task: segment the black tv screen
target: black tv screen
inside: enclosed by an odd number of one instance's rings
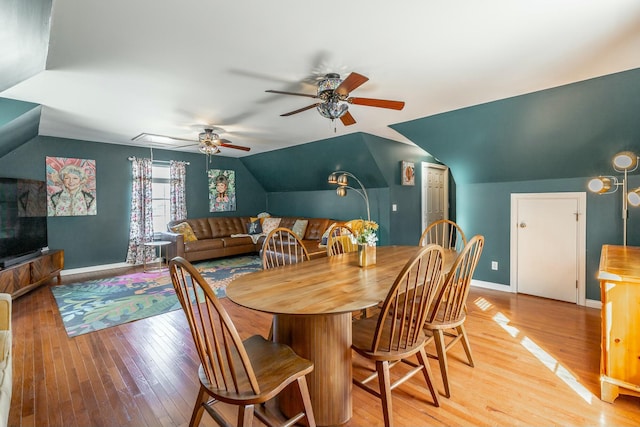
[[[0,178],[0,262],[32,253],[36,253],[48,245],[47,234],[47,200],[46,183],[42,181],[10,178]]]

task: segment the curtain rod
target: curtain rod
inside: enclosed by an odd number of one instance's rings
[[[158,163],[162,163],[169,164],[170,162],[171,161],[159,160],[152,159],[152,162]],[[132,161],[136,158],[132,157],[128,157],[129,162],[130,161]],[[190,162],[186,161],[188,162],[183,162],[187,165],[190,165]]]

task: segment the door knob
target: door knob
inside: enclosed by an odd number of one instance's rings
[[[521,228],[525,228],[527,227],[526,223],[522,222],[519,224],[520,229]]]

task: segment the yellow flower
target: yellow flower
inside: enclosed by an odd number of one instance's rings
[[[378,224],[373,221],[356,221],[353,225],[353,230],[355,237],[355,242],[359,244],[367,245],[371,246],[375,246],[378,239],[376,232],[378,229]]]

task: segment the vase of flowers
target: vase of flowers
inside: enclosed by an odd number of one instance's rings
[[[358,244],[358,256],[359,266],[365,267],[376,264],[376,243],[378,240],[377,234],[378,224],[373,221],[368,220],[366,221],[356,222],[353,227],[354,236],[353,237],[354,241]]]

